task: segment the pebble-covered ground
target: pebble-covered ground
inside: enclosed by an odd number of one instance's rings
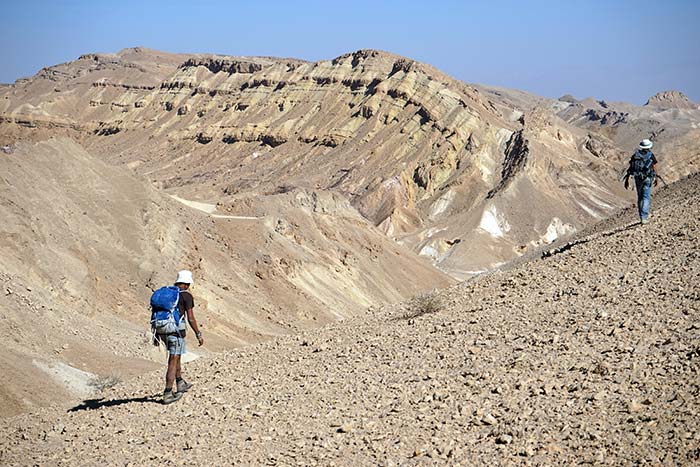
[[[700,177],[694,176],[654,196],[652,223],[638,226],[631,210],[603,223],[551,256],[494,273],[392,308],[371,311],[368,316],[187,364],[184,373],[196,385],[181,401],[166,407],[157,402],[162,386],[161,373],[147,374],[106,391],[103,400],[77,404],[73,410],[55,408],[0,421],[0,465],[465,465],[700,465]]]

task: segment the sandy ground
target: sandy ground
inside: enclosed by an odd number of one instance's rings
[[[159,405],[160,374],[144,375],[106,392],[103,399],[77,402],[71,411],[46,409],[1,422],[0,459],[4,465],[84,465],[87,458],[101,465],[156,464],[201,465],[225,461],[241,465],[658,465],[697,465],[700,460],[700,433],[696,423],[700,410],[700,309],[700,251],[697,239],[700,233],[700,176],[655,194],[652,223],[641,227],[631,210],[609,219],[539,259],[481,277],[400,305],[372,310],[369,315],[185,365],[185,374],[196,386],[173,406]],[[178,443],[162,442],[175,429],[179,434]]]

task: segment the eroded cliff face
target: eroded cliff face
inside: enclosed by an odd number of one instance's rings
[[[604,216],[626,203],[625,195],[614,186],[618,153],[593,154],[591,146],[615,146],[606,137],[574,127],[545,109],[532,110],[497,100],[422,63],[380,51],[362,50],[319,63],[264,57],[174,56],[136,48],[113,56],[85,56],[71,64],[61,65],[0,92],[0,136],[4,141],[60,133],[80,139],[91,151],[149,177],[159,187],[191,197],[220,203],[224,209],[294,188],[338,192],[349,199],[353,207],[392,238],[423,254],[458,277],[468,277],[470,271],[487,269],[512,258],[556,236]]]

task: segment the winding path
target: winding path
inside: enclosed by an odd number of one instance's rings
[[[243,216],[225,215],[219,214],[215,214],[216,208],[215,204],[206,203],[195,201],[187,200],[179,197],[175,195],[169,195],[170,197],[183,204],[187,206],[203,212],[209,214],[212,218],[227,219],[250,220],[257,220],[261,217]]]

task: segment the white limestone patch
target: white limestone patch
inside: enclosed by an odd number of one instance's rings
[[[394,225],[392,221],[392,218],[393,217],[389,216],[383,220],[377,227],[380,231],[382,231],[385,235],[390,237],[394,235],[395,231],[395,229]]]
[[[419,255],[435,259],[439,256],[439,252],[438,251],[434,246],[427,244],[420,250]]]
[[[497,210],[495,206],[491,206],[484,210],[479,224],[479,228],[485,231],[495,238],[502,238],[511,228],[505,217]]]
[[[514,122],[519,120],[524,114],[522,111],[517,110],[513,110],[509,116],[506,118],[510,121]]]
[[[616,209],[616,207],[611,205],[592,193],[589,193],[589,197],[588,195],[589,200],[605,210],[607,210],[611,211]]]
[[[214,204],[200,202],[189,200],[184,199],[179,197],[175,195],[169,195],[174,199],[179,202],[185,205],[209,214],[215,213],[216,209],[216,205]]]
[[[435,201],[431,207],[430,213],[430,217],[435,217],[444,212],[448,208],[455,198],[455,194],[454,190],[449,190],[442,195]]]
[[[496,131],[496,139],[499,146],[499,150],[504,153],[506,144],[513,134],[515,132],[504,128],[502,128]]]
[[[181,360],[184,363],[191,362],[201,357],[197,353],[190,350],[187,350],[185,354],[182,355]],[[187,346],[191,345],[188,341]],[[197,340],[193,340],[194,343]]]
[[[478,164],[479,172],[481,177],[484,182],[490,183],[496,171],[497,163],[495,159],[491,155],[488,151],[482,151],[475,156],[476,163]]]
[[[96,376],[94,374],[78,369],[60,361],[48,362],[37,360],[32,360],[32,363],[47,374],[58,384],[70,392],[81,397],[86,397],[92,394],[94,390],[90,385],[91,380]]]
[[[595,218],[598,219],[602,219],[603,215],[600,214],[591,208],[582,203],[578,201],[575,202],[590,215]]]
[[[382,184],[382,188],[386,191],[388,191],[394,189],[401,189],[401,183],[398,177],[391,177],[383,182]]]
[[[545,243],[552,243],[558,238],[562,236],[567,235],[576,231],[576,230],[572,225],[564,223],[560,218],[554,217],[550,223],[542,239]]]
[[[571,106],[572,104],[567,102],[561,101],[555,101],[550,105],[550,109],[554,111],[555,112],[559,112]]]

